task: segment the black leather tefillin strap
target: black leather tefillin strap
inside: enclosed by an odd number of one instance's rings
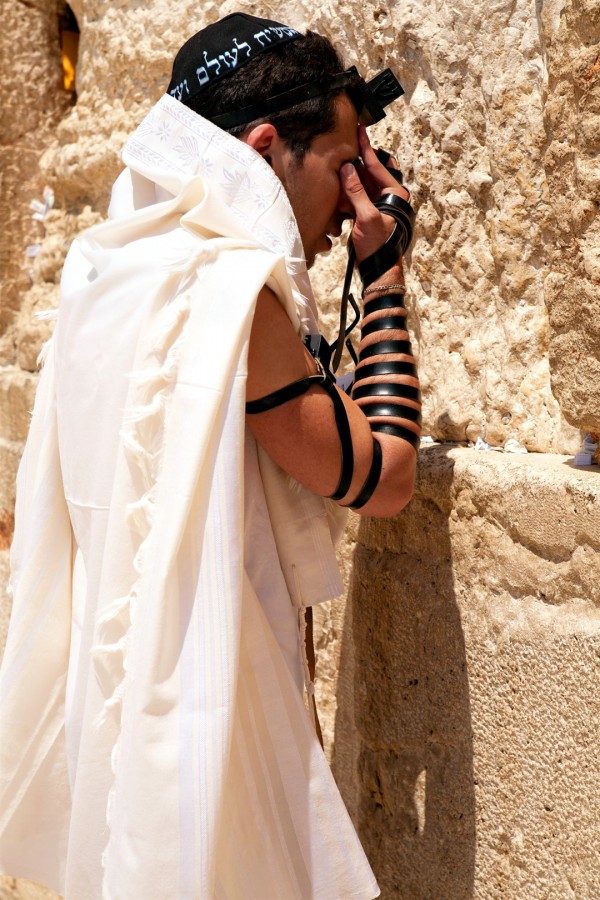
[[[318,364],[319,374],[303,378],[246,405],[247,414],[256,414],[273,409],[305,393],[313,386],[321,386],[331,398],[341,444],[342,468],[337,488],[329,499],[340,500],[348,493],[353,476],[354,458],[350,427],[343,400],[335,385],[334,374],[339,366],[345,344],[355,364],[359,361],[348,338],[360,318],[360,311],[350,291],[350,287],[356,259],[354,248],[350,239],[347,246],[349,256],[340,305],[340,324],[338,336],[334,344],[330,345],[321,335],[309,335],[304,342]],[[381,248],[358,265],[365,287],[389,269],[406,250],[412,238],[415,214],[410,204],[393,194],[389,194],[375,203],[376,208],[397,220],[393,233]],[[374,492],[381,474],[382,452],[379,442],[373,434],[373,456],[369,474],[353,503],[349,504],[354,510],[364,506]],[[416,375],[416,368],[413,363],[398,361],[362,366],[355,382],[372,374],[403,374]],[[382,352],[412,353],[409,341],[390,341],[372,345],[361,352],[361,360]],[[391,315],[363,328],[363,336],[381,330],[406,330],[405,316]],[[390,295],[368,301],[365,305],[365,315],[372,311],[402,307],[402,295]],[[370,423],[371,430],[395,434],[412,442],[416,436],[408,429],[386,423]],[[383,397],[388,396],[415,399],[410,393],[393,391],[369,393],[371,386],[363,386],[363,396]],[[398,404],[380,402],[374,405],[380,415],[396,415],[392,410],[410,409]],[[351,324],[346,326],[348,303],[352,306],[355,316]],[[416,419],[418,412],[414,409],[403,418]],[[384,385],[376,387],[400,387],[408,390],[407,386]]]
[[[373,376],[384,375],[407,375],[417,378],[418,374],[416,366],[413,362],[390,360],[375,363],[371,363],[361,367],[356,373],[354,382],[355,386],[359,381]]]
[[[348,506],[355,510],[359,509],[366,504],[371,497],[378,484],[381,473],[382,465],[382,453],[381,446],[378,440],[373,435],[373,454],[371,466],[366,480],[354,501]]]
[[[407,250],[412,240],[415,220],[415,212],[410,204],[395,194],[389,193],[373,204],[379,211],[395,219],[396,225],[388,240],[375,252],[358,264],[358,270],[363,282],[363,287],[366,287],[390,269]],[[355,356],[348,336],[357,323],[360,315],[356,302],[350,292],[351,281],[356,261],[356,254],[351,238],[348,242],[348,261],[340,306],[340,320],[338,336],[332,348],[331,371],[336,372],[340,363],[345,344],[355,362]],[[347,308],[350,302],[356,314],[355,322],[346,329]],[[365,316],[371,311],[372,301],[365,305]]]
[[[388,354],[399,354],[412,355],[412,348],[409,340],[393,340],[389,341],[382,341],[372,344],[360,351],[359,358],[359,362],[378,355]]]
[[[377,296],[365,301],[363,314],[365,318],[373,312],[396,308],[404,308],[404,293],[394,293],[381,296]]]
[[[378,318],[362,326],[361,332],[362,338],[379,331],[390,330],[394,330],[407,331],[406,324],[406,320],[405,316],[395,315],[393,316],[387,316]]]
[[[381,433],[385,433],[402,439],[411,444],[418,451],[420,444],[420,438],[418,434],[409,429],[394,423],[388,423],[375,422],[370,423],[371,431]]]
[[[315,375],[302,378],[291,383],[282,388],[275,391],[256,400],[246,402],[245,408],[246,414],[258,414],[275,408],[305,393],[313,386],[319,385],[323,386],[327,379],[325,373],[320,373]]]
[[[394,230],[386,242],[377,250],[358,265],[359,272],[365,288],[395,265],[399,257],[405,253],[411,243],[415,221],[415,212],[410,204],[395,194],[388,194],[375,203],[376,208],[395,219],[396,223]]]
[[[421,397],[419,388],[409,385],[393,383],[379,382],[366,385],[359,385],[355,386],[352,392],[352,398],[356,400],[366,397],[399,397],[416,401],[421,403]]]
[[[418,402],[421,400],[419,388],[413,385],[379,382],[364,384],[365,379],[375,375],[394,374],[417,376],[416,366],[412,362],[399,360],[380,361],[357,367],[352,395],[353,399],[372,401],[361,407],[369,422],[372,432],[386,433],[407,440],[415,449],[419,447],[420,437],[411,430],[393,422],[372,422],[373,417],[394,417],[421,424],[421,411],[404,403],[394,402],[396,398]],[[412,348],[409,340],[395,341],[381,340],[362,349],[360,355],[360,361],[381,355],[399,353],[412,356]],[[405,326],[404,316],[392,315],[372,320],[362,331],[362,336],[375,333],[396,327],[400,330],[400,321]],[[394,302],[389,295],[385,297],[378,297],[369,301],[369,313],[384,311],[391,308]],[[399,294],[394,304],[398,305]]]
[[[299,379],[259,399],[246,402],[246,413],[253,415],[271,410],[305,393],[313,386],[320,386],[325,390],[333,402],[335,419],[340,439],[342,458],[341,475],[335,491],[329,498],[335,500],[341,500],[348,492],[352,479],[354,468],[354,458],[350,426],[342,398],[336,387],[333,379],[317,358],[317,364],[320,370],[319,374]]]

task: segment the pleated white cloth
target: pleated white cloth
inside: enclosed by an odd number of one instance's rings
[[[126,169],[115,185],[109,221],[88,231],[73,246],[64,269],[58,324],[47,352],[18,481],[16,528],[11,560],[14,607],[0,685],[0,864],[4,872],[46,883],[72,900],[205,900],[334,900],[376,897],[379,891],[312,728],[302,697],[298,610],[341,592],[332,539],[336,519],[330,504],[292,483],[256,446],[244,428],[246,352],[257,293],[268,282],[300,334],[318,327],[294,216],[282,186],[259,155],[165,95],[146,118],[123,152]]]

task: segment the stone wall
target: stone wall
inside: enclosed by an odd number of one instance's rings
[[[33,374],[39,341],[33,353],[21,353],[28,332],[33,260],[25,255],[26,247],[37,245],[45,232],[42,224],[33,220],[29,202],[35,199],[41,202],[45,183],[39,167],[41,154],[54,138],[56,126],[70,105],[71,99],[61,88],[61,69],[56,10],[42,0],[27,4],[3,3],[3,27],[0,34],[1,62],[0,94],[2,109],[2,128],[0,134],[0,218],[3,226],[0,235],[0,270],[2,274],[0,289],[0,580],[6,583],[7,551],[12,536],[15,473],[28,425],[28,411],[31,407],[36,380]],[[5,630],[7,609],[4,603],[0,612],[0,636]],[[45,283],[39,283],[38,291],[44,293]]]
[[[554,212],[551,233],[550,269],[545,286],[545,299],[550,315],[550,360],[553,390],[568,421],[582,428],[597,432],[600,419],[600,318],[597,311],[600,286],[600,167],[597,162],[600,145],[600,5],[594,0],[564,4],[544,4],[541,10],[541,34],[548,75],[547,99],[544,108],[544,122],[547,139],[544,166]]]
[[[600,645],[600,477],[565,466],[564,459],[540,454],[508,458],[443,446],[422,451],[418,490],[401,523],[369,521],[360,526],[355,554],[352,594],[357,682],[356,712],[361,832],[386,897],[594,898],[600,893],[598,760],[597,751],[600,724],[597,682]],[[374,607],[364,601],[372,594],[378,598]]]
[[[76,103],[61,89],[56,15],[52,3],[12,4],[3,36],[2,89],[5,95],[1,156],[3,294],[0,309],[0,548],[10,540],[14,476],[35,388],[35,359],[48,328],[31,314],[55,304],[62,260],[73,234],[103,217],[125,138],[167,84],[171,58],[184,39],[208,21],[239,8],[326,33],[362,71],[372,74],[386,64],[397,69],[407,96],[373,132],[377,144],[395,149],[419,211],[416,238],[407,261],[412,330],[419,352],[425,399],[425,433],[446,444],[422,450],[417,492],[409,508],[393,521],[351,521],[341,555],[348,582],[348,600],[317,610],[321,708],[334,771],[382,885],[384,899],[594,898],[600,895],[600,839],[597,783],[600,502],[598,466],[579,472],[568,462],[584,431],[600,432],[600,166],[600,8],[595,0],[497,0],[446,4],[364,2],[205,3],[200,19],[192,2],[80,0],[72,4],[81,30]],[[338,248],[315,268],[314,285],[332,323],[345,254]],[[527,457],[479,453],[459,446],[480,436],[499,447],[513,437],[531,452]],[[41,198],[46,183],[54,189],[57,203],[41,223],[31,222],[30,199]],[[25,882],[4,881],[0,897],[38,896]],[[24,256],[28,244],[42,245],[35,259]]]

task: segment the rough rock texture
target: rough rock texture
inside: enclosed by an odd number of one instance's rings
[[[36,883],[22,879],[6,878],[0,878],[0,900],[56,900],[59,896],[54,892]]]
[[[550,314],[550,360],[553,390],[567,419],[581,428],[600,432],[600,209],[600,4],[595,0],[567,1],[564,6],[551,3],[542,5],[541,18],[544,53],[548,74],[548,97],[544,109],[544,120],[548,143],[544,163],[554,215],[551,230],[550,273],[545,284],[545,298]]]
[[[11,541],[14,523],[14,506],[16,473],[29,423],[29,411],[32,407],[37,380],[36,376],[15,366],[0,370],[0,597],[2,609],[0,616],[0,623],[6,624],[8,620],[9,603],[4,594],[8,571],[8,550]],[[3,626],[0,630],[0,654],[3,649],[6,630]]]
[[[55,3],[4,2],[0,88],[4,107],[0,157],[2,296],[0,307],[0,581],[5,585],[6,549],[11,536],[14,477],[32,403],[37,353],[50,328],[31,315],[56,304],[62,259],[74,234],[103,217],[127,136],[165,87],[174,51],[196,29],[237,8],[326,33],[367,75],[392,64],[401,76],[407,95],[373,131],[374,143],[395,149],[419,211],[417,233],[407,265],[412,330],[419,349],[425,398],[425,432],[449,442],[483,437],[497,445],[514,436],[533,451],[573,453],[580,443],[579,429],[600,433],[599,247],[600,8],[595,0],[456,0],[454,4],[355,2],[205,3],[177,0],[141,4],[135,0],[73,0],[81,34],[75,107],[61,88]],[[597,615],[599,570],[598,469],[575,472],[565,459],[519,458],[437,448],[423,452],[418,494],[405,514],[385,523],[352,521],[341,555],[351,598],[316,610],[320,705],[328,751],[339,783],[382,883],[384,899],[595,898],[600,895],[600,864],[593,742],[597,742]],[[341,246],[315,268],[313,281],[333,332],[345,255]],[[53,187],[57,203],[42,225],[31,221],[30,199],[41,199],[45,183]],[[0,879],[0,897],[37,897],[35,885]],[[40,243],[35,261],[24,256],[25,246]]]
[[[71,103],[71,97],[62,90],[57,18],[55,7],[40,0],[29,3],[3,3],[0,37],[0,101],[2,109],[2,126],[0,132],[0,271],[2,278],[0,286],[0,568],[5,569],[13,525],[14,479],[28,424],[27,409],[30,404],[34,387],[30,375],[21,368],[33,371],[40,344],[39,335],[34,353],[26,359],[20,356],[19,345],[25,341],[29,326],[23,327],[22,311],[27,305],[23,299],[32,285],[34,262],[25,255],[26,246],[39,244],[44,234],[44,225],[32,220],[30,201],[42,199],[45,182],[39,167],[40,156],[53,138],[56,125]],[[0,598],[3,602],[2,622],[8,617],[3,578],[0,590]],[[5,629],[1,630],[0,643],[2,648]]]
[[[0,300],[0,366],[15,363],[18,334],[15,325],[23,294],[31,286],[30,264],[25,257],[25,245],[40,242],[44,232],[43,226],[31,218],[30,200],[41,200],[45,182],[39,168],[40,157],[54,136],[54,129],[71,103],[71,96],[62,89],[57,15],[55,5],[39,0],[28,3],[3,3],[3,26],[0,36],[2,75],[0,82],[0,99],[2,107],[2,127],[0,139],[0,213],[3,226],[0,236],[0,261],[2,273]]]
[[[553,339],[553,362],[558,355],[561,335],[568,327],[572,352],[562,357],[556,376],[569,392],[568,420],[588,429],[597,421],[597,359],[599,352],[597,302],[582,250],[562,257],[557,243],[564,229],[563,186],[557,164],[547,152],[550,143],[565,150],[564,174],[570,164],[567,148],[574,144],[586,176],[579,218],[570,231],[573,249],[597,214],[598,161],[594,158],[598,129],[593,127],[593,103],[600,85],[600,72],[596,70],[585,81],[580,75],[584,57],[589,75],[600,49],[593,16],[585,18],[585,3],[574,9],[554,3],[546,13],[543,28],[533,2],[505,0],[489,6],[461,3],[438,7],[419,3],[386,5],[369,3],[360,8],[358,32],[377,42],[379,49],[366,45],[349,50],[349,61],[369,59],[373,66],[397,58],[409,102],[374,130],[381,144],[395,147],[419,208],[417,236],[409,263],[408,281],[417,315],[414,320],[424,375],[426,432],[448,440],[475,439],[480,433],[495,445],[515,436],[532,451],[572,451],[577,437],[565,424],[550,390],[549,341]],[[356,26],[356,9],[340,9],[333,25],[332,9],[325,3],[317,23],[351,49]],[[550,326],[544,295],[548,278],[553,299],[559,284],[570,284],[565,269],[587,290],[572,290],[569,312],[557,307]],[[546,49],[551,41],[560,78],[547,79]],[[598,243],[593,228],[585,240],[588,270]],[[568,122],[561,120],[559,140],[554,130],[561,103],[569,108]],[[583,177],[571,173],[573,199]],[[587,107],[579,100],[586,89]],[[589,127],[579,128],[584,117]]]
[[[439,446],[422,452],[419,482],[414,500],[400,518],[364,521],[359,529],[352,591],[356,677],[355,703],[361,788],[359,816],[360,833],[386,897],[419,898],[594,898],[600,895],[599,763],[600,709],[597,686],[600,667],[600,472],[572,470],[565,457],[533,456],[515,458]]]

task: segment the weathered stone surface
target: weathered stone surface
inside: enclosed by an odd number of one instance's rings
[[[373,131],[377,141],[396,148],[419,209],[419,226],[407,273],[414,308],[413,329],[420,352],[426,396],[426,431],[449,440],[475,439],[480,433],[496,444],[515,436],[532,451],[575,451],[579,437],[564,421],[550,390],[549,348],[550,328],[543,294],[548,276],[556,277],[554,243],[564,217],[562,208],[553,204],[545,173],[554,171],[548,151],[554,93],[565,93],[557,75],[549,85],[544,60],[556,13],[540,26],[531,0],[503,1],[491,11],[465,4],[439,11],[422,4],[394,7],[391,13],[370,2],[360,10],[358,31],[354,6],[315,9],[312,3],[265,6],[263,11],[300,25],[311,25],[333,37],[352,60],[372,68],[395,61],[402,74],[407,100]],[[185,16],[191,5],[180,3],[182,15],[176,18],[163,5],[109,7],[93,1],[82,3],[78,103],[61,124],[56,145],[44,156],[43,169],[66,205],[92,201],[96,209],[105,209],[109,184],[120,167],[118,153],[126,137],[166,83],[172,53],[184,37],[179,22],[190,21],[189,33],[224,11],[211,4],[203,10],[203,18]],[[569,420],[587,428],[592,426],[594,359],[600,343],[594,327],[586,329],[586,340],[574,386],[579,402],[570,404]],[[343,254],[338,252],[330,265],[321,265],[315,280],[324,300],[338,297]],[[586,128],[577,129],[583,113],[566,128],[577,137],[582,160],[594,153],[593,121],[586,112]],[[575,238],[588,228],[593,209],[587,199],[580,211]],[[126,51],[114,38],[127,20]],[[578,34],[569,38],[572,54],[582,41]],[[593,316],[592,297],[584,315]],[[588,89],[594,96],[595,73]],[[585,259],[595,258],[591,244]],[[585,241],[594,243],[593,229]]]
[[[61,68],[56,5],[37,0],[27,3],[3,3],[3,27],[0,34],[1,65],[0,96],[2,111],[2,127],[0,134],[0,215],[3,225],[0,235],[0,266],[2,273],[0,300],[0,365],[14,362],[15,335],[13,325],[24,292],[28,289],[30,262],[25,256],[25,245],[40,243],[45,232],[42,224],[31,220],[30,200],[41,200],[45,181],[39,167],[40,156],[51,140],[55,126],[71,102],[71,97],[61,87]]]
[[[564,457],[518,457],[439,447],[423,451],[417,492],[409,507],[393,520],[364,520],[359,530],[355,558],[353,600],[356,722],[360,735],[361,835],[387,898],[457,897],[506,898],[596,897],[600,889],[600,846],[597,743],[600,736],[600,701],[597,690],[600,667],[600,470],[576,471]]]
[[[21,879],[7,878],[0,877],[0,900],[58,900],[58,895],[46,888],[33,882]]]
[[[568,420],[582,428],[600,432],[600,159],[598,153],[600,146],[600,5],[594,0],[568,0],[563,4],[543,4],[541,8],[542,38],[548,75],[548,97],[543,111],[548,143],[544,163],[554,215],[550,227],[551,248],[550,273],[545,286],[546,303],[550,312],[550,360],[553,390]]]
[[[395,5],[390,12],[370,3],[360,9],[360,22],[366,36],[364,45],[349,51],[350,61],[369,59],[372,66],[397,59],[408,101],[373,131],[381,145],[395,146],[419,210],[417,238],[409,259],[407,279],[414,308],[413,329],[419,347],[425,392],[425,429],[429,434],[451,440],[475,439],[480,433],[497,445],[514,436],[531,450],[573,452],[577,441],[551,393],[548,359],[550,331],[544,291],[555,262],[554,243],[563,211],[553,205],[543,164],[551,136],[545,106],[553,98],[545,70],[545,44],[532,1],[505,2],[486,7],[460,3],[441,9],[423,4]],[[595,393],[591,388],[600,344],[595,327],[586,329],[578,373],[570,382],[577,390],[578,406],[570,405],[569,421],[591,428]],[[351,49],[357,10],[339,9],[334,25],[325,23],[330,10],[327,4],[318,21]],[[579,135],[584,155],[593,156],[595,139]],[[590,295],[580,327],[583,332],[595,306]],[[333,277],[322,281],[327,292],[333,287]],[[562,3],[553,14],[558,22]],[[582,298],[570,308],[580,309]]]
[[[29,372],[23,371],[19,366],[0,368],[0,435],[7,440],[14,441],[24,441],[29,427],[30,416],[34,401],[37,378]]]
[[[0,552],[6,552],[10,545],[14,524],[15,480],[23,446],[27,433],[37,380],[34,376],[16,366],[0,368],[0,420],[2,427],[0,434]],[[0,569],[0,606],[5,610],[3,590],[8,568],[3,566]],[[0,616],[0,647],[4,646],[5,627],[8,621],[7,613],[3,612]]]

